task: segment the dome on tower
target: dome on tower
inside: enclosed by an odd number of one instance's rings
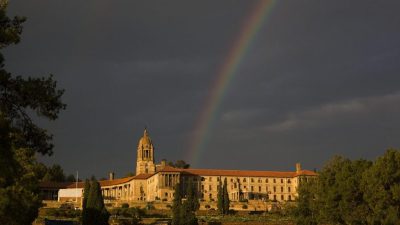
[[[148,134],[147,129],[148,128],[145,128],[143,137],[139,140],[139,142],[138,146],[141,147],[145,147],[147,148],[151,146],[152,144],[152,142]]]

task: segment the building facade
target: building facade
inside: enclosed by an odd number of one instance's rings
[[[308,170],[303,170],[298,162],[294,171],[263,171],[241,170],[198,169],[181,169],[168,166],[164,160],[159,164],[155,164],[154,157],[155,150],[147,129],[145,129],[143,136],[140,138],[137,149],[136,166],[136,175],[134,176],[117,179],[111,174],[108,180],[99,181],[105,201],[136,202],[149,202],[159,200],[169,202],[173,200],[174,194],[174,187],[178,183],[184,187],[190,182],[194,183],[197,188],[198,195],[201,200],[208,202],[217,201],[218,187],[226,178],[228,187],[227,188],[230,200],[234,202],[237,201],[256,200],[265,201],[267,200],[281,202],[295,200],[298,194],[297,189],[300,183],[311,179],[317,175],[315,172]],[[83,188],[83,182],[76,184],[71,184],[65,187],[66,189],[75,188]]]

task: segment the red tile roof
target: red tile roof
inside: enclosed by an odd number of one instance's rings
[[[318,174],[309,170],[302,170],[298,172],[294,172],[290,171],[286,172],[280,171],[264,171],[242,170],[230,170],[208,169],[183,169],[175,168],[170,166],[166,166],[161,170],[157,172],[177,172],[188,175],[207,176],[223,176],[246,177],[276,177],[291,178],[299,176],[315,176]],[[122,178],[111,180],[103,180],[99,182],[102,187],[107,186],[118,185],[123,184],[135,179],[140,180],[144,180],[154,175],[155,174],[139,174],[139,175]],[[72,188],[76,188],[76,182],[42,182],[38,185],[43,189],[55,189]],[[80,188],[84,188],[84,182],[78,182],[77,187]]]
[[[141,174],[134,176],[133,179],[146,179],[154,175],[155,174]]]
[[[39,187],[42,189],[60,189],[65,188],[73,183],[74,182],[58,182],[44,181],[39,183]]]
[[[209,169],[181,169],[168,166],[158,172],[179,172],[190,175],[209,176],[227,176],[250,177],[287,177],[287,178],[291,177],[295,177],[301,175],[314,176],[318,175],[315,172],[307,170],[302,170],[298,172],[288,171],[289,172],[275,171],[264,171],[242,170],[231,170]]]
[[[40,188],[45,189],[59,189],[72,188],[76,188],[76,184],[78,188],[84,188],[84,183],[86,182],[78,182],[77,184],[74,182],[41,182],[39,185]],[[123,184],[135,179],[146,179],[152,176],[154,174],[138,174],[140,175],[121,178],[110,180],[100,180],[99,182],[101,187],[108,186]]]

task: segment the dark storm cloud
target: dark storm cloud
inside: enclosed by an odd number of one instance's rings
[[[10,1],[9,15],[27,15],[22,42],[5,50],[6,66],[12,73],[37,76],[53,73],[62,88],[66,89],[64,100],[69,106],[55,123],[42,123],[55,134],[55,156],[42,159],[49,163],[60,163],[70,174],[77,170],[84,176],[95,174],[100,178],[113,169],[120,176],[134,169],[137,142],[147,124],[156,147],[157,160],[164,158],[172,160],[180,159],[186,154],[196,121],[203,107],[217,72],[233,43],[256,1],[148,1],[142,2],[120,1],[29,1]],[[400,147],[399,134],[400,72],[400,18],[398,1],[277,1],[268,18],[250,46],[219,109],[216,122],[211,128],[211,138],[198,163],[204,168],[269,169],[292,169],[295,162],[300,161],[308,168],[319,167],[335,153],[355,158],[372,158],[382,153],[387,146]]]

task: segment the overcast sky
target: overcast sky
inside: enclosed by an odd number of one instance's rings
[[[42,124],[54,134],[54,155],[40,159],[48,164],[59,163],[68,174],[78,170],[82,178],[93,174],[100,178],[113,170],[118,178],[135,169],[137,143],[146,124],[156,149],[156,161],[183,159],[192,162],[186,157],[197,121],[218,73],[241,30],[241,26],[252,13],[257,1],[185,1],[59,0],[11,0],[8,14],[27,16],[21,43],[5,49],[6,67],[13,75],[36,76],[54,74],[60,88],[66,89],[63,100],[68,106],[56,122]],[[305,169],[321,168],[325,161],[338,154],[354,159],[360,158],[373,159],[382,154],[389,147],[400,147],[400,1],[299,0],[295,1],[277,1],[244,57],[236,76],[227,90],[210,133],[210,139],[194,167],[205,168],[271,170],[294,170],[295,162],[301,162]]]

